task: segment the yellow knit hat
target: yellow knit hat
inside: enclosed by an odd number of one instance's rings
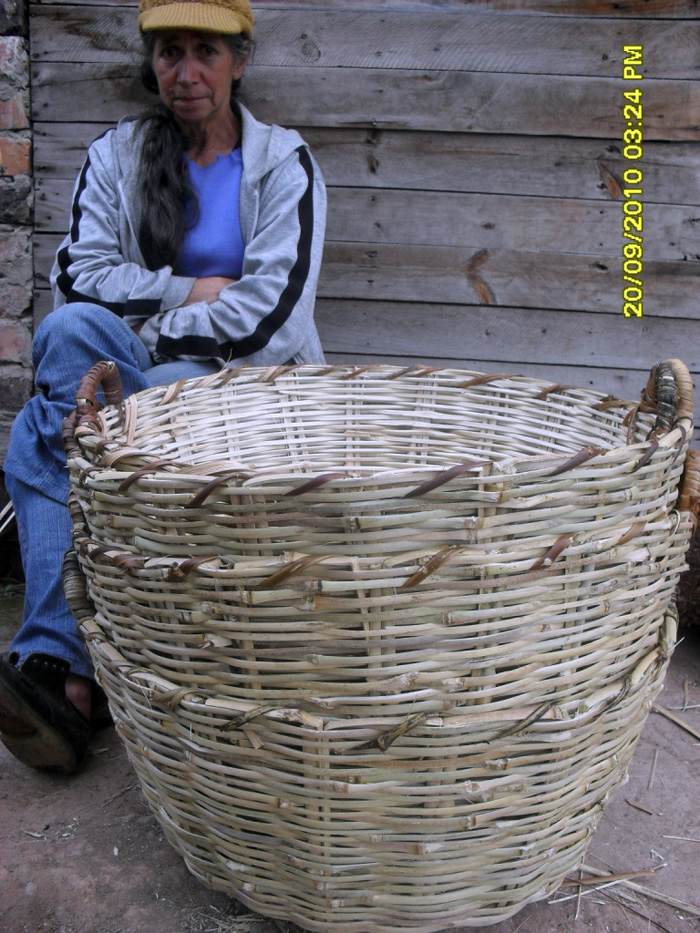
[[[138,26],[140,33],[156,30],[177,30],[182,29],[206,31],[222,34],[243,34],[252,39],[253,34],[253,14],[248,0],[140,0]]]

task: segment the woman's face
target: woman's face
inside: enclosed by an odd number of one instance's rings
[[[242,75],[246,62],[236,57],[225,39],[219,34],[179,30],[170,32],[158,32],[156,35],[152,62],[162,100],[184,127],[211,126],[219,119],[226,120],[230,114],[230,99],[232,83]]]

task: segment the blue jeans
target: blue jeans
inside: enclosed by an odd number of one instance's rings
[[[5,483],[15,510],[25,577],[25,605],[22,625],[10,648],[19,655],[20,665],[31,653],[42,652],[68,661],[73,674],[92,677],[92,666],[63,593],[61,570],[63,557],[71,542],[71,525],[66,505],[69,485],[61,434],[62,420],[75,408],[75,395],[80,379],[99,359],[113,360],[118,364],[125,396],[155,385],[165,385],[182,378],[205,375],[220,369],[215,361],[176,361],[155,366],[143,343],[119,317],[97,305],[73,303],[50,313],[38,328],[32,345],[37,393],[20,412],[13,425],[5,465]]]

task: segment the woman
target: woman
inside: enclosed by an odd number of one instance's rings
[[[74,192],[69,233],[59,248],[51,278],[55,308],[37,330],[33,346],[37,392],[15,420],[4,470],[17,517],[26,581],[24,620],[7,659],[0,660],[0,738],[16,757],[30,766],[72,772],[85,755],[95,718],[92,668],[63,595],[60,566],[71,539],[66,505],[68,482],[60,436],[61,419],[74,407],[77,382],[99,358],[117,361],[126,394],[181,378],[210,373],[227,364],[267,365],[324,360],[312,316],[325,223],[325,192],[320,172],[298,133],[260,123],[232,100],[252,47],[253,19],[248,0],[141,0],[138,24],[147,49],[143,83],[160,94],[161,105],[137,120],[125,120],[91,145]]]

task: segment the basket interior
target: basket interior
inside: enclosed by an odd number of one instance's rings
[[[428,375],[407,377],[390,367],[381,367],[379,372],[352,379],[353,368],[336,368],[321,376],[315,368],[301,367],[266,382],[247,376],[189,381],[176,392],[170,387],[157,387],[127,399],[125,429],[122,435],[116,413],[106,414],[110,433],[117,430],[132,450],[141,449],[149,455],[196,465],[217,461],[252,472],[273,471],[304,473],[338,469],[362,474],[415,467],[440,468],[472,458],[498,460],[577,452],[590,444],[607,449],[642,440],[653,422],[651,416],[637,415],[631,433],[624,420],[634,403],[619,401],[610,407],[599,392],[555,386],[539,380],[512,377],[470,386],[475,374],[444,370]]]

